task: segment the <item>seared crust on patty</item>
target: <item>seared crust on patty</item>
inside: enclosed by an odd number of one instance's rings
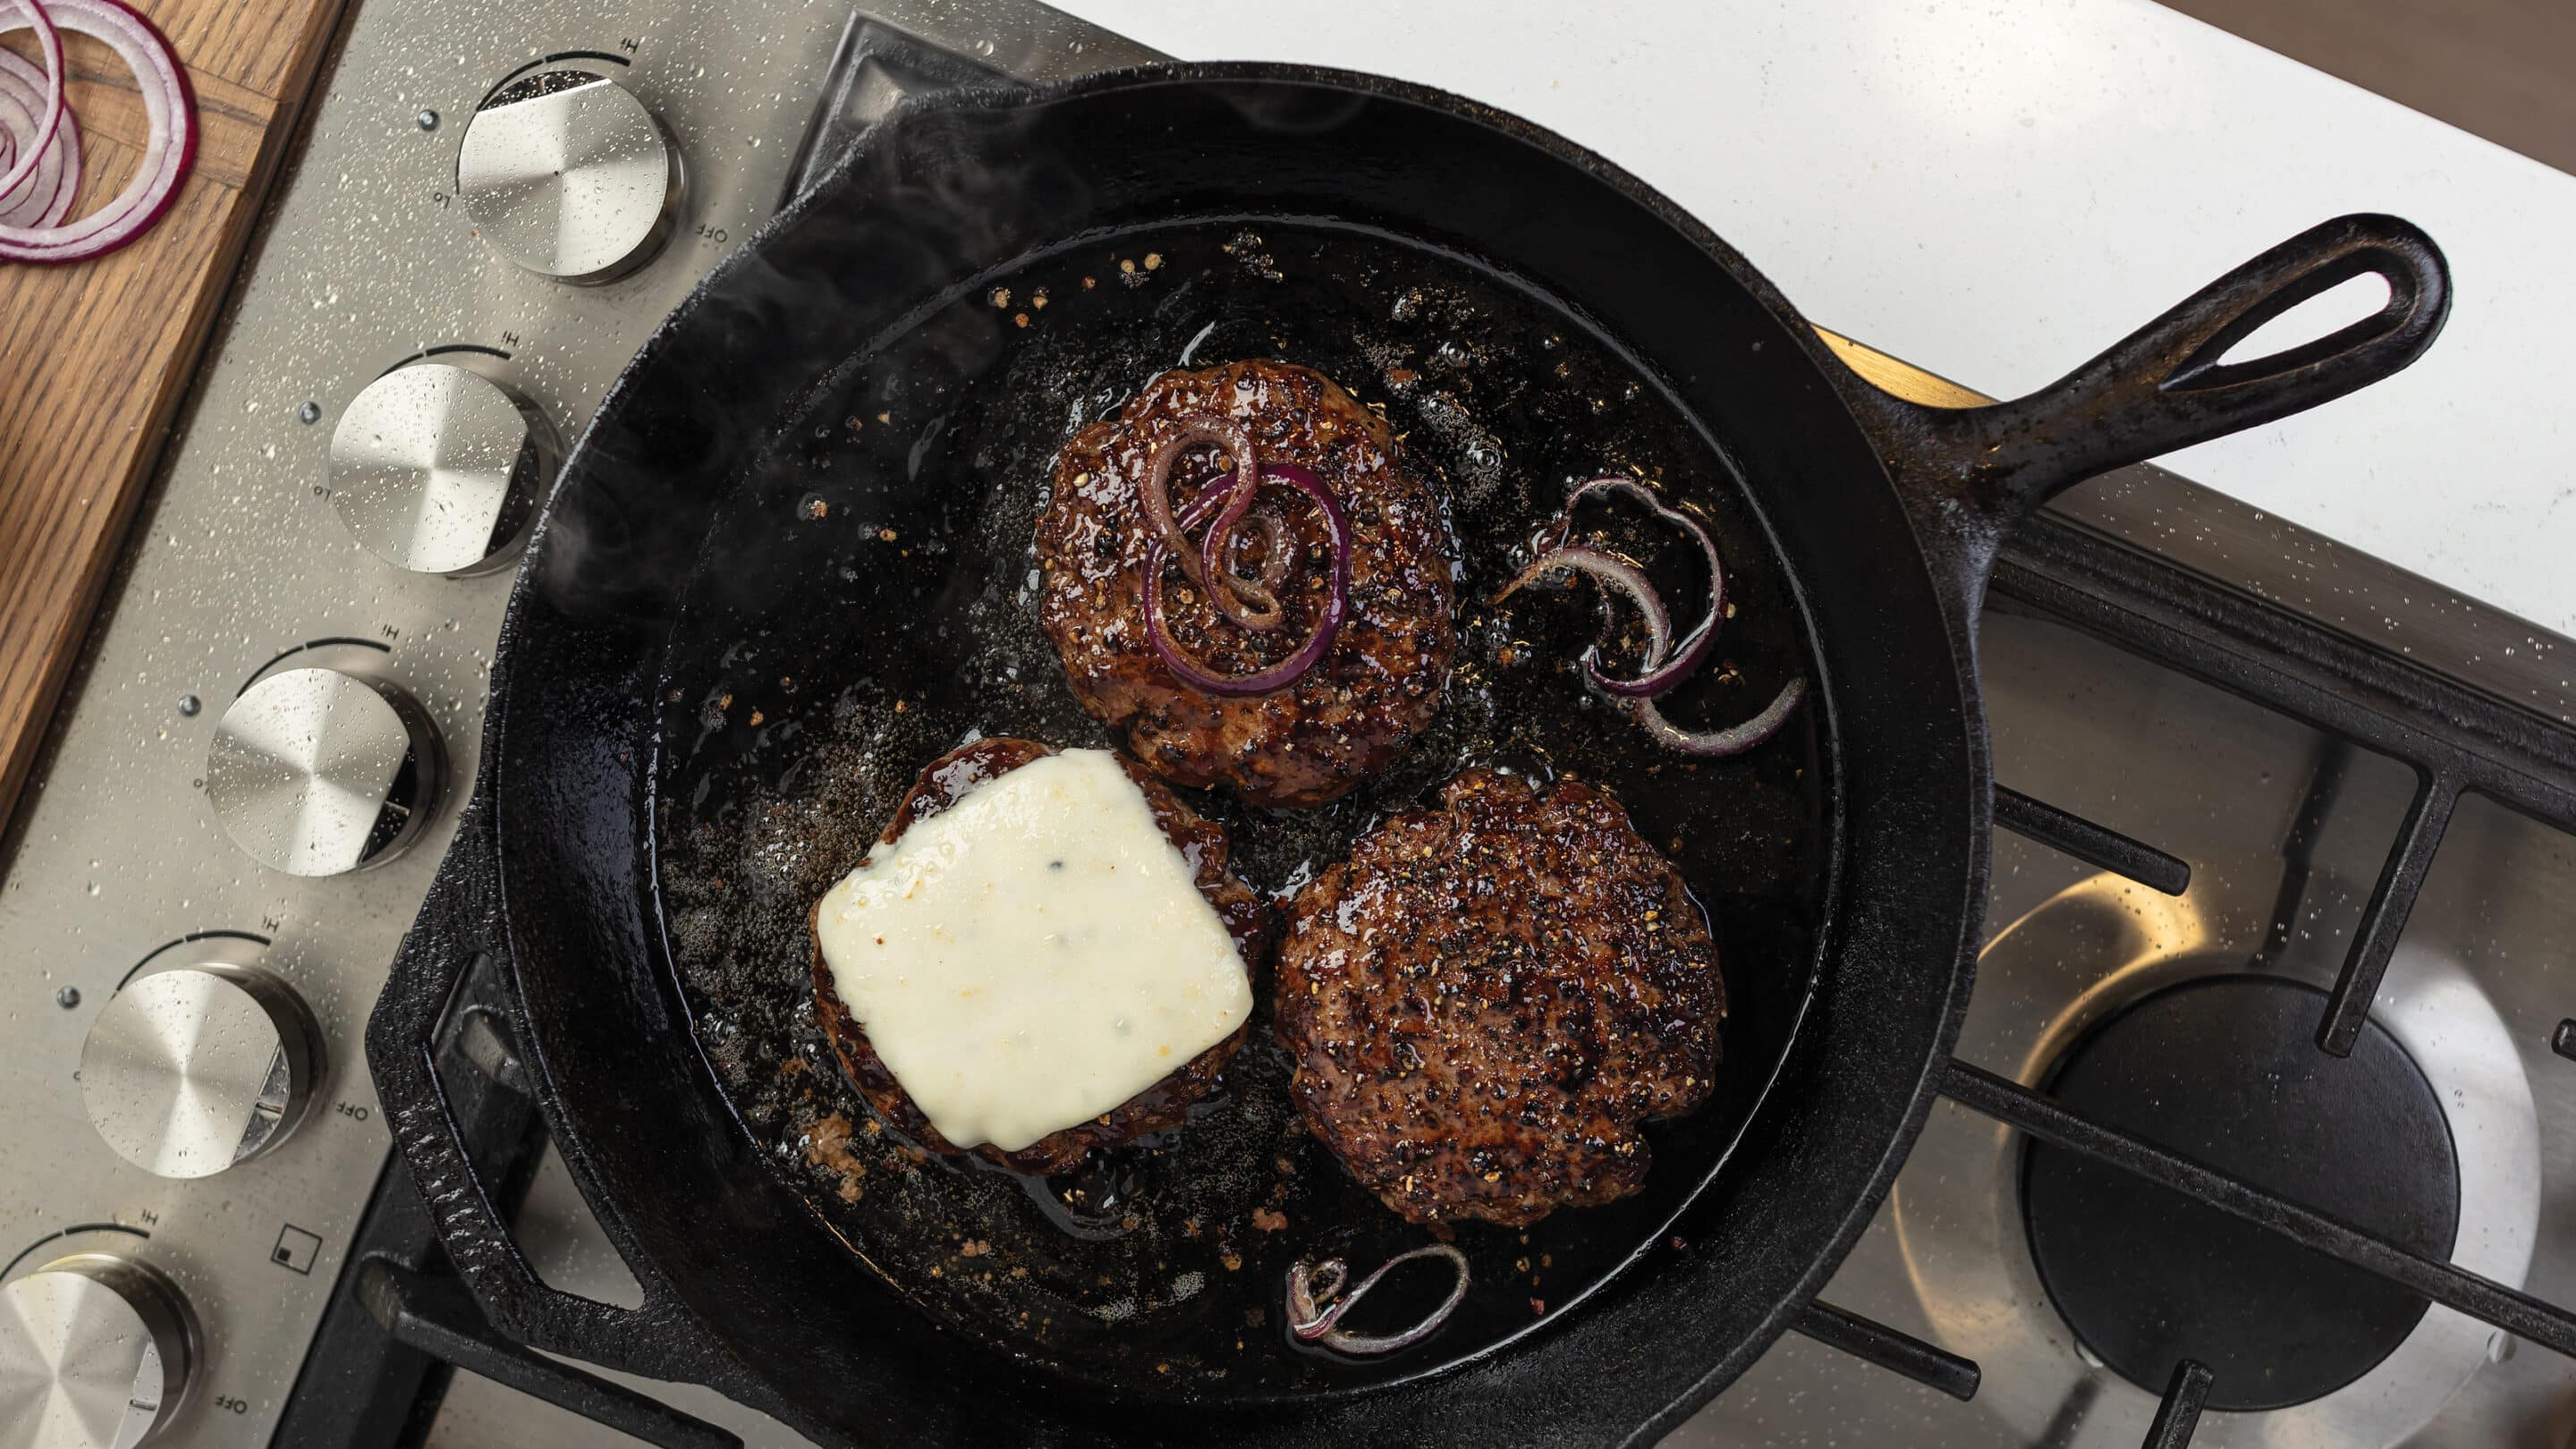
[[[1390,818],[1293,898],[1277,965],[1277,1035],[1297,1061],[1292,1090],[1310,1128],[1389,1207],[1415,1223],[1471,1218],[1522,1226],[1560,1207],[1610,1202],[1640,1189],[1651,1158],[1638,1124],[1691,1111],[1710,1093],[1726,999],[1709,927],[1675,869],[1638,834],[1615,798],[1580,782],[1563,780],[1541,794],[1520,778],[1478,768],[1450,782],[1439,807]]]
[[[974,1150],[1017,1171],[1034,1174],[1060,1173],[1077,1164],[1091,1147],[1113,1145],[1181,1123],[1190,1104],[1206,1096],[1246,1035],[1242,1027],[1129,1100],[1090,1122],[1059,1130],[1011,1153],[985,1143]],[[1119,763],[1145,794],[1163,834],[1193,867],[1195,886],[1220,917],[1249,971],[1256,967],[1270,935],[1271,909],[1228,870],[1230,847],[1223,831],[1182,804],[1168,789],[1122,757]],[[845,1072],[873,1108],[905,1135],[941,1154],[964,1155],[932,1126],[871,1046],[862,1025],[837,994],[816,933],[811,965],[819,1021]],[[951,751],[925,767],[880,838],[890,844],[915,822],[936,815],[985,782],[1054,752],[1054,747],[1027,740],[994,737]]]
[[[1154,378],[1115,418],[1083,429],[1060,452],[1036,541],[1042,576],[1040,618],[1085,709],[1124,735],[1139,762],[1177,784],[1226,787],[1255,804],[1295,806],[1332,800],[1395,759],[1428,724],[1447,682],[1455,643],[1452,621],[1454,544],[1442,499],[1399,465],[1387,423],[1322,374],[1291,364],[1251,360],[1200,371],[1172,371]],[[1329,652],[1295,683],[1265,696],[1218,698],[1184,683],[1158,656],[1145,630],[1142,571],[1154,530],[1138,495],[1152,455],[1190,416],[1229,416],[1247,424],[1261,460],[1311,468],[1345,507],[1350,534],[1351,590],[1348,613]],[[1295,537],[1298,563],[1281,592],[1286,618],[1276,631],[1257,634],[1226,621],[1172,566],[1164,613],[1174,641],[1217,674],[1246,675],[1286,659],[1311,635],[1324,592],[1330,537],[1316,509],[1293,491],[1271,484],[1255,502],[1280,513]],[[1184,455],[1168,483],[1176,511],[1231,468],[1211,446]],[[1235,567],[1247,576],[1262,561],[1256,542]]]

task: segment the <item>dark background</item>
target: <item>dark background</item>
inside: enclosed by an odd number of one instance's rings
[[[2576,0],[2163,0],[2170,7],[2559,168],[2576,173]]]

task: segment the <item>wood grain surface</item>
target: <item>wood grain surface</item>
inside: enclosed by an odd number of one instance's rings
[[[137,243],[93,262],[54,266],[0,263],[0,828],[5,828],[215,319],[339,15],[342,0],[141,0],[140,8],[166,34],[190,74],[201,131],[197,165],[168,212]],[[85,180],[75,215],[116,194],[130,177],[146,136],[138,83],[114,53],[96,41],[65,32],[68,99],[81,127]],[[23,29],[1,41],[34,58],[32,40]]]

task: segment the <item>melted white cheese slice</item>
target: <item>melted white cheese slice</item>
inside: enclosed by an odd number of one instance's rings
[[[916,823],[827,892],[817,918],[818,943],[836,989],[895,1078],[940,1134],[962,1148],[988,1143],[1008,1152],[1110,1111],[1234,1031],[1251,1012],[1249,973],[1221,919],[1193,884],[1193,868],[1161,833],[1147,798],[1108,751],[1071,750],[1039,759],[976,787],[943,812]]]

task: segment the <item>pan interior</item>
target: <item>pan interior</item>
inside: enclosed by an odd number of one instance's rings
[[[1598,626],[1588,595],[1563,592],[1488,606],[1577,479],[1626,470],[1659,480],[1715,523],[1732,606],[1715,663],[1669,705],[1677,718],[1721,724],[1751,714],[1812,660],[1797,599],[1733,465],[1648,371],[1563,305],[1465,255],[1381,231],[1323,220],[1215,216],[1096,234],[975,279],[852,350],[736,479],[709,535],[667,653],[653,824],[665,941],[705,1059],[768,1164],[873,1271],[932,1318],[1018,1358],[1125,1395],[1258,1398],[1350,1388],[1434,1371],[1545,1325],[1654,1242],[1730,1151],[1786,1050],[1814,982],[1831,847],[1822,724],[1812,704],[1770,745],[1734,762],[1691,763],[1662,750],[1585,690],[1570,664]],[[1035,616],[1033,533],[1056,449],[1164,369],[1265,356],[1316,367],[1386,413],[1410,466],[1444,487],[1460,546],[1457,673],[1431,731],[1394,767],[1330,807],[1275,812],[1202,791],[1184,797],[1231,833],[1239,873],[1263,894],[1292,891],[1384,815],[1428,801],[1457,770],[1481,762],[1606,785],[1680,868],[1711,918],[1731,999],[1717,1094],[1695,1114],[1649,1129],[1656,1162],[1643,1193],[1608,1207],[1562,1211],[1525,1230],[1459,1226],[1475,1286],[1452,1322],[1429,1342],[1379,1360],[1348,1360],[1296,1345],[1282,1326],[1283,1275],[1297,1258],[1345,1257],[1357,1273],[1430,1238],[1363,1193],[1296,1123],[1266,1001],[1221,1088],[1180,1130],[1102,1153],[1069,1177],[1027,1180],[977,1160],[927,1156],[877,1120],[839,1073],[810,1008],[807,909],[862,856],[923,762],[979,735],[1019,735],[1068,746],[1116,743],[1075,704]],[[1365,1333],[1408,1321],[1448,1286],[1436,1268],[1393,1277],[1349,1323]]]

